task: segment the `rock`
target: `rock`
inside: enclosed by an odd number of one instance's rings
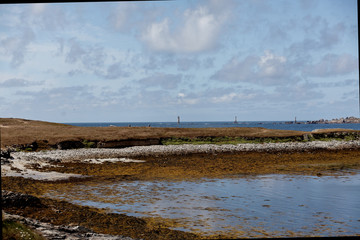
[[[32,207],[46,207],[41,203],[40,199],[31,195],[19,193],[3,190],[2,189],[1,203],[3,207],[13,207],[24,208],[29,206]]]
[[[109,141],[101,141],[97,143],[97,147],[100,148],[120,148],[136,146],[145,146],[158,145],[160,144],[160,140],[158,139],[126,139],[128,140]]]
[[[132,238],[119,235],[115,235],[103,234],[96,233],[84,227],[80,226],[72,226],[54,225],[47,223],[41,222],[35,219],[27,218],[17,215],[8,214],[3,212],[4,219],[12,220],[14,221],[18,221],[23,224],[30,227],[38,232],[47,239],[57,240],[57,239],[80,240],[135,240]]]
[[[82,226],[61,226],[63,227],[59,227],[59,230],[63,231],[67,233],[87,233],[91,232],[91,230]]]
[[[313,135],[311,134],[304,134],[303,136],[303,140],[306,141],[308,141],[313,138]]]
[[[63,141],[58,143],[57,144],[57,148],[60,150],[68,149],[72,149],[83,148],[84,146],[84,144],[82,142],[78,141]]]
[[[0,156],[2,162],[3,160],[4,159],[14,159],[10,156],[11,150],[9,149],[5,149],[7,150],[0,150]]]

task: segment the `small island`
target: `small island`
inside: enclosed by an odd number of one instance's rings
[[[357,118],[353,116],[350,117],[342,118],[337,119],[337,118],[331,120],[327,120],[323,119],[311,121],[296,121],[296,117],[294,121],[285,122],[285,124],[335,124],[352,123],[360,123],[360,118]]]

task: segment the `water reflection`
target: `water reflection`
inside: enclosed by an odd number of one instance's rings
[[[156,181],[149,182],[143,181],[132,181],[113,183],[83,184],[50,192],[48,196],[65,199],[72,202],[102,208],[109,208],[112,212],[123,213],[135,216],[156,216],[174,220],[178,225],[175,229],[200,232],[208,234],[215,233],[231,234],[237,237],[266,236],[302,236],[306,235],[325,236],[353,235],[360,234],[360,174],[349,176],[324,177],[277,175],[269,175],[253,177],[225,179],[203,179],[199,181],[186,181],[178,182]]]

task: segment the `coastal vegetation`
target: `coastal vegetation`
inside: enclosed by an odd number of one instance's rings
[[[220,144],[218,145],[227,144],[231,144],[254,143],[273,143],[296,142],[321,141],[330,141],[334,140],[341,141],[347,141],[356,140],[360,139],[360,134],[356,133],[352,133],[344,132],[345,133],[331,134],[306,134],[302,136],[284,137],[260,137],[256,138],[238,137],[204,137],[188,138],[184,137],[176,138],[163,139],[160,144],[167,145],[194,144]]]
[[[2,219],[2,239],[5,240],[19,240],[46,240],[42,236],[38,234],[26,226],[18,222],[10,220],[5,219]]]
[[[140,127],[79,127],[68,125],[48,122],[19,119],[0,118],[1,138],[1,148],[6,148],[10,147],[17,150],[30,151],[57,149],[92,148],[120,148],[132,146],[165,145],[188,144],[228,144],[251,143],[269,143],[303,141],[311,141],[318,140],[322,141],[339,140],[355,140],[360,138],[360,131],[340,129],[324,129],[313,132],[309,132],[286,130],[275,130],[258,127],[254,128],[242,127],[220,128],[162,128]]]

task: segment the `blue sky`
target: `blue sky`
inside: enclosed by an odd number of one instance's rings
[[[183,121],[232,121],[236,115],[240,121],[277,120],[312,120],[355,116],[359,115],[358,96],[359,81],[357,7],[355,0],[225,0],[177,1],[32,4],[0,4],[0,117],[14,117],[59,122],[85,122],[108,121],[117,122],[140,121],[176,121],[179,115]]]

